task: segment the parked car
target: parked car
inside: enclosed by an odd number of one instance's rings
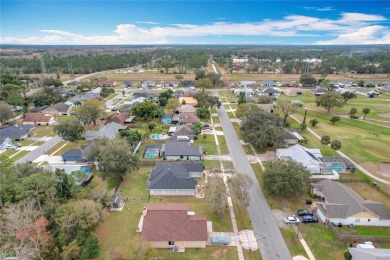
[[[113,111],[118,111],[120,109],[118,107],[114,107],[110,110]]]
[[[229,237],[212,237],[211,240],[211,244],[216,245],[229,245],[230,241]]]
[[[287,217],[286,216],[283,220],[285,224],[298,224],[300,221],[297,217],[291,216]]]
[[[12,145],[8,144],[7,146],[6,144],[4,148],[8,150],[13,149],[11,150],[18,148],[14,145]]]
[[[299,217],[310,215],[312,215],[312,213],[308,210],[307,210],[301,209],[303,210],[298,210],[298,212],[297,213]]]
[[[307,216],[302,216],[302,223],[318,223],[318,219],[315,216],[311,215],[305,215]]]
[[[22,147],[23,145],[19,143],[13,144],[17,147]]]

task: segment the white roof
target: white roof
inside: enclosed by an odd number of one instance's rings
[[[276,151],[276,155],[277,155],[279,159],[283,159],[292,160],[302,164],[303,165],[307,168],[313,173],[319,173],[321,169],[321,163],[318,158],[323,156],[322,155],[319,149],[308,149],[304,147],[299,144],[297,144],[285,149],[277,149]]]
[[[70,174],[75,171],[81,171],[79,170],[83,167],[89,167],[89,165],[87,164],[50,164],[45,166],[48,169],[53,172],[57,169],[60,169],[65,171],[65,173]]]
[[[94,89],[88,92],[91,92],[89,93],[100,94],[102,89],[101,87],[100,87],[98,87]]]

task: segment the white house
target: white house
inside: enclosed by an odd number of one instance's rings
[[[244,87],[253,87],[257,85],[256,81],[240,81],[239,86]]]
[[[316,195],[322,198],[324,202],[317,202],[315,205],[315,211],[320,220],[328,224],[333,223],[337,224],[340,223],[344,225],[350,225],[377,226],[390,227],[390,213],[383,203],[363,199],[354,191],[350,188],[340,183],[329,180],[323,180],[319,182],[311,184],[311,193]]]
[[[276,155],[278,159],[285,160],[290,160],[295,161],[302,164],[303,165],[312,173],[322,173],[322,164],[324,164],[320,161],[319,157],[323,157],[319,149],[309,149],[304,147],[299,144],[297,144],[285,149],[276,149]]]
[[[141,86],[143,87],[141,88],[150,88],[156,86],[156,82],[151,80],[146,80],[148,81],[143,82]]]
[[[232,89],[232,92],[237,96],[241,95],[239,94],[241,93],[245,93],[246,96],[250,96],[254,94],[255,93],[252,89],[246,88],[241,89],[235,88],[236,89]]]
[[[12,140],[8,137],[0,137],[0,152],[2,152],[6,150],[6,146],[12,146]]]

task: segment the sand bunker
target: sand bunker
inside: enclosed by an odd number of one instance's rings
[[[386,177],[390,177],[390,162],[382,162],[378,164],[380,165],[379,166],[381,174]]]

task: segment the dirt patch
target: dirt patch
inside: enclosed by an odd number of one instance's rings
[[[226,248],[222,248],[216,251],[212,254],[213,259],[217,259],[221,256],[222,256],[226,255],[227,251],[227,249]]]
[[[271,210],[273,215],[275,218],[277,222],[279,228],[287,228],[290,226],[288,225],[283,222],[283,218],[286,217],[286,213],[280,210],[276,209],[277,210]]]
[[[381,162],[383,163],[379,163],[380,172],[383,176],[388,177],[390,178],[390,163],[388,162]]]
[[[382,106],[376,106],[374,107],[380,110],[390,110],[390,107]]]
[[[378,116],[386,118],[390,118],[390,114],[388,113],[381,113],[379,114],[378,115]]]

